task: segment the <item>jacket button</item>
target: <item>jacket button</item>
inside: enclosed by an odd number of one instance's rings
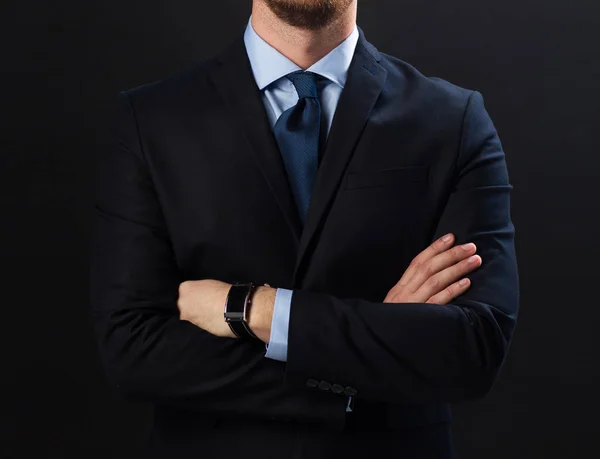
[[[344,390],[345,395],[352,396],[356,395],[358,393],[357,389],[354,388],[350,386],[346,386]]]
[[[319,383],[320,382],[315,379],[311,378],[306,381],[306,385],[311,388],[313,388],[317,387]]]
[[[344,388],[342,385],[338,384],[333,384],[332,389],[333,392],[337,394],[340,394],[344,392]]]
[[[326,381],[321,381],[319,384],[319,389],[326,391],[330,389],[331,389],[332,386],[331,383],[330,383]]]

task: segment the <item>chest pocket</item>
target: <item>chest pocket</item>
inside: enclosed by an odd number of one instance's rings
[[[390,186],[395,185],[408,185],[409,188],[415,186],[428,184],[429,166],[424,166],[406,166],[398,168],[385,169],[347,174],[344,188],[347,190],[353,190],[366,188]]]

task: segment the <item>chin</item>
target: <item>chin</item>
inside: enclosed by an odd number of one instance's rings
[[[263,0],[268,8],[280,19],[284,22],[295,27],[307,29],[320,29],[325,27],[333,22],[344,13],[354,0]]]

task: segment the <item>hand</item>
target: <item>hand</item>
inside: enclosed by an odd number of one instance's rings
[[[205,280],[186,281],[180,284],[177,305],[180,312],[180,319],[188,321],[216,336],[223,337],[237,338],[225,321],[224,316],[224,307],[231,284],[211,279],[203,279]]]
[[[482,260],[479,255],[474,255],[476,251],[476,245],[471,243],[451,248],[454,241],[454,235],[449,233],[447,242],[440,238],[414,258],[400,280],[388,293],[384,301],[386,303],[423,303],[446,304],[469,288],[471,283],[468,278],[460,279],[466,274],[481,266]],[[469,264],[469,258],[474,262]],[[461,285],[461,281],[466,282]]]

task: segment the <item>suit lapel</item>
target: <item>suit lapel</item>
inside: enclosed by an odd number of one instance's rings
[[[307,258],[312,241],[317,235],[327,215],[332,198],[340,186],[342,177],[370,113],[383,87],[387,74],[386,69],[379,64],[381,56],[377,49],[367,41],[362,30],[358,27],[359,37],[355,52],[348,71],[348,77],[337,106],[322,160],[319,166],[304,229],[302,233],[293,277],[295,285],[303,263]]]
[[[217,59],[218,65],[212,68],[211,79],[249,142],[254,156],[274,195],[298,246],[293,280],[294,286],[302,265],[310,252],[309,248],[326,216],[333,197],[340,185],[341,179],[370,113],[383,87],[388,72],[379,63],[381,56],[377,49],[366,40],[363,31],[358,27],[359,37],[354,55],[348,71],[348,77],[338,103],[313,190],[304,229],[301,224],[281,154],[270,126],[260,92],[255,82],[241,33]]]
[[[289,226],[296,245],[299,243],[302,227],[281,154],[271,129],[261,97],[261,93],[256,84],[243,39],[243,34],[239,35],[221,55],[216,57],[220,64],[212,68],[211,77],[214,84],[231,111],[233,120],[238,122],[242,132],[250,144],[252,152]]]

